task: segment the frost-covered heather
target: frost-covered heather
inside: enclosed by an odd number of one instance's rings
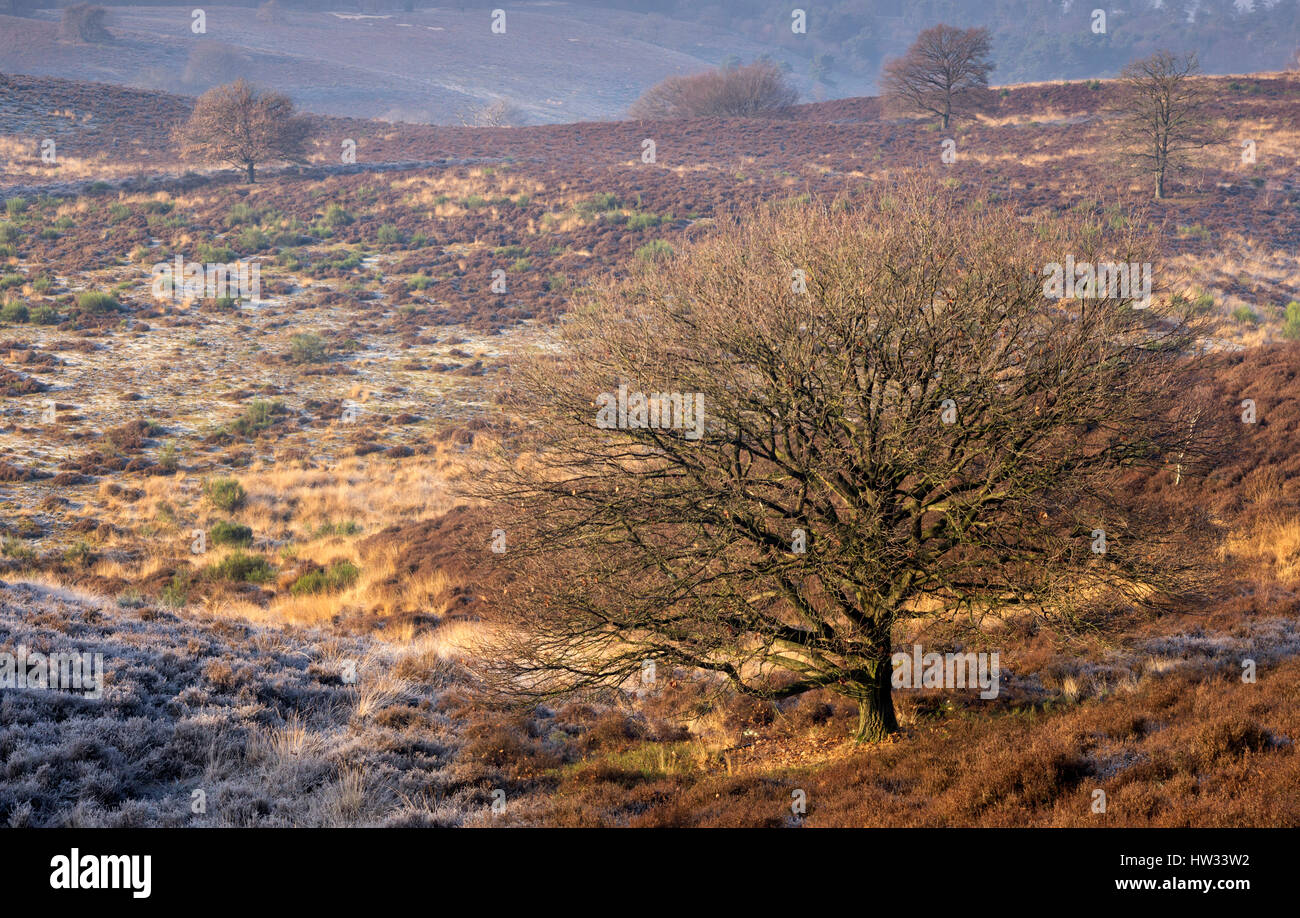
[[[308,631],[270,628],[143,607],[129,608],[36,585],[0,583],[0,651],[77,651],[104,654],[104,694],[99,701],[51,690],[0,689],[0,826],[448,825],[479,815],[492,804],[492,786],[456,765],[456,721],[438,709],[438,696],[460,675],[432,652],[395,648],[365,639]],[[199,790],[206,812],[194,812]],[[348,684],[349,665],[355,665],[356,682]]]

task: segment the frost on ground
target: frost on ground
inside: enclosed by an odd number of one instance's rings
[[[142,606],[132,608],[35,584],[0,582],[0,651],[103,653],[104,685],[101,699],[50,689],[0,689],[0,826],[51,826],[446,825],[474,821],[493,801],[491,782],[456,765],[456,720],[440,709],[439,698],[462,675],[434,649],[393,647],[359,637],[265,627]]]

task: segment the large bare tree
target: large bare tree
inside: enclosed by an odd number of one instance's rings
[[[886,62],[881,82],[887,102],[902,109],[933,114],[939,117],[942,129],[948,128],[955,108],[964,104],[979,105],[988,85],[988,76],[995,66],[989,59],[991,45],[988,30],[983,28],[962,29],[940,24],[922,31],[903,57]]]
[[[1122,71],[1119,80],[1120,92],[1111,110],[1117,115],[1116,129],[1121,150],[1144,173],[1152,178],[1156,200],[1165,197],[1167,175],[1186,164],[1190,152],[1216,142],[1221,138],[1208,112],[1209,92],[1198,78],[1199,66],[1194,51],[1178,57],[1169,51],[1160,51],[1146,58],[1130,62]]]
[[[890,680],[895,625],[904,620],[940,616],[979,631],[985,615],[1006,611],[1072,616],[1081,622],[1118,604],[1153,602],[1192,583],[1195,537],[1156,505],[1140,504],[1126,479],[1180,462],[1184,474],[1194,467],[1206,428],[1174,396],[1187,390],[1192,329],[1154,301],[1148,309],[1122,288],[1095,287],[1101,298],[1053,299],[1052,263],[1145,262],[1151,250],[1133,230],[1109,231],[1099,218],[1026,221],[1002,205],[935,195],[932,183],[908,181],[854,201],[763,208],[721,220],[717,232],[676,256],[595,289],[562,324],[557,351],[519,367],[505,403],[524,426],[482,487],[500,531],[496,561],[510,571],[486,673],[510,691],[531,697],[620,685],[653,659],[658,667],[701,670],[742,692],[778,699],[820,687],[851,697],[859,706],[858,740],[876,740],[897,729]]]
[[[232,83],[211,89],[199,97],[189,118],[175,133],[184,153],[230,164],[244,169],[249,183],[255,182],[256,165],[270,161],[300,162],[304,160],[306,143],[311,131],[309,120],[296,114],[291,100],[286,95],[257,89],[241,78]]]

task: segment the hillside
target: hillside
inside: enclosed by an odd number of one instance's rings
[[[0,692],[0,821],[18,825],[1193,825],[1296,825],[1300,472],[1299,347],[1289,305],[1300,289],[1300,73],[1206,78],[1228,136],[1172,178],[1166,200],[1114,155],[1113,82],[1032,83],[995,90],[988,109],[941,132],[930,120],[889,116],[871,96],[804,104],[776,118],[645,121],[577,120],[502,129],[378,121],[347,94],[397,107],[433,98],[444,113],[488,93],[479,39],[459,34],[445,49],[466,87],[386,77],[376,45],[415,61],[427,46],[401,35],[463,15],[429,11],[327,23],[357,36],[333,62],[300,65],[327,14],[287,13],[302,30],[266,28],[248,59],[266,77],[294,79],[315,129],[307,165],[266,164],[254,185],[219,164],[182,157],[171,134],[193,105],[189,94],[50,77],[35,56],[80,55],[85,72],[108,80],[165,52],[181,67],[187,36],[102,49],[3,40],[37,75],[0,75],[0,577],[0,650],[77,648],[104,654],[108,693],[101,702],[25,688]],[[653,271],[739,206],[845,200],[909,173],[971,206],[1010,202],[1019,217],[1076,213],[1156,235],[1156,297],[1190,302],[1207,335],[1209,370],[1186,383],[1223,422],[1225,457],[1212,468],[1125,477],[1124,486],[1220,533],[1215,589],[1155,616],[1120,608],[1103,627],[1053,630],[1030,615],[1010,616],[990,636],[1003,655],[1006,692],[992,700],[940,690],[898,694],[903,733],[870,750],[846,742],[855,710],[826,690],[777,703],[726,694],[685,672],[654,687],[519,709],[482,694],[472,649],[491,624],[493,518],[471,494],[491,458],[514,449],[510,372],[523,356],[553,349],[557,324],[586,288],[644,263]],[[580,89],[592,60],[528,59],[510,79],[558,88],[553,111],[531,101],[536,120],[607,119],[664,60],[636,43],[613,46],[629,67],[588,95]],[[257,291],[187,293],[156,278],[175,261],[258,267]],[[122,8],[116,29],[155,32],[186,23],[183,9]],[[914,633],[900,621],[898,640],[960,644],[957,626]],[[1097,787],[1115,802],[1103,820],[1089,810]],[[1245,398],[1256,403],[1258,424],[1237,423]],[[794,790],[810,792],[806,815],[789,810]],[[42,140],[57,140],[57,164],[39,159]],[[1259,665],[1258,682],[1240,680],[1245,659]],[[356,164],[339,161],[347,139],[357,141]],[[234,11],[208,10],[210,33]],[[191,811],[193,791],[205,791],[207,812]],[[581,28],[601,36],[603,13]]]
[[[376,14],[284,10],[268,22],[251,7],[205,7],[207,33],[193,35],[189,7],[113,7],[109,23],[112,43],[86,44],[61,41],[52,12],[37,20],[0,16],[0,71],[112,83],[194,95],[239,75],[289,94],[301,107],[324,114],[453,125],[496,98],[513,102],[530,122],[570,122],[617,118],[647,88],[670,74],[695,72],[715,66],[729,53],[751,59],[768,49],[721,29],[668,21],[649,24],[637,13],[534,2],[510,9],[505,35],[491,32],[490,10],[433,9]]]

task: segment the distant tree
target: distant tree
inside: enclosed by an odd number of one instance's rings
[[[304,160],[306,141],[311,132],[308,120],[295,114],[294,106],[286,95],[258,90],[242,79],[233,83],[212,89],[200,96],[189,119],[177,129],[176,138],[185,153],[245,168],[248,182],[255,182],[255,168],[259,163],[277,160],[300,162]]]
[[[459,116],[461,123],[467,126],[500,127],[523,125],[527,119],[525,114],[518,106],[506,99],[500,98],[482,106],[468,114],[462,112]]]
[[[183,83],[206,89],[216,85],[232,82],[248,71],[251,61],[246,52],[236,46],[227,43],[211,41],[200,41],[190,51],[182,78]]]
[[[715,116],[752,116],[773,113],[788,108],[798,100],[798,92],[787,83],[786,74],[773,62],[760,60],[748,65],[710,71],[694,75],[669,77],[646,92],[629,110],[630,117],[641,119],[664,119]]]
[[[1164,198],[1169,174],[1185,165],[1190,152],[1217,142],[1221,137],[1208,113],[1209,93],[1203,83],[1195,78],[1200,71],[1194,51],[1178,57],[1166,50],[1146,58],[1130,62],[1119,75],[1120,94],[1110,110],[1118,116],[1115,124],[1120,152],[1153,180],[1155,199]]]
[[[479,487],[509,545],[492,563],[503,566],[483,674],[508,694],[532,696],[608,690],[638,678],[647,663],[708,673],[742,693],[778,700],[822,688],[858,702],[860,741],[874,741],[898,729],[891,697],[891,657],[905,622],[944,621],[976,639],[1001,614],[1030,614],[1092,628],[1117,609],[1150,602],[1197,584],[1208,524],[1134,492],[1133,479],[1186,461],[1214,442],[1194,409],[1193,332],[1172,307],[1137,308],[1123,289],[1098,288],[1101,298],[1058,299],[1042,282],[1043,268],[1066,260],[1143,262],[1153,246],[1140,229],[1111,227],[1097,214],[1025,219],[1007,204],[961,200],[918,178],[846,202],[759,208],[720,220],[717,231],[668,259],[636,264],[626,278],[591,287],[559,332],[559,349],[518,364],[503,406],[520,425]]]
[[[112,37],[105,27],[106,11],[103,7],[91,5],[87,3],[80,3],[63,9],[60,25],[60,36],[66,40],[93,43],[101,43],[111,41]]]
[[[881,81],[887,101],[900,108],[939,116],[941,128],[947,128],[955,109],[978,103],[988,84],[988,75],[995,68],[989,57],[991,44],[988,30],[983,28],[962,29],[940,24],[922,31],[903,57],[887,61]]]
[[[834,66],[834,58],[831,54],[820,52],[813,56],[809,70],[810,77],[814,82],[831,85],[830,74]]]

